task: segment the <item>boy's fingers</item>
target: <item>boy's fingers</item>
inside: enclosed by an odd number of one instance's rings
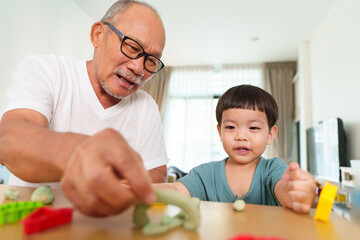
[[[286,182],[294,179],[292,179],[293,172],[297,170],[299,167],[299,165],[295,162],[291,162],[287,167],[283,174],[283,177],[282,177]]]
[[[311,206],[310,205],[297,202],[293,202],[291,207],[295,212],[304,214],[309,212]]]
[[[311,180],[294,180],[289,182],[288,185],[288,189],[294,191],[298,191],[307,192],[312,193],[310,192],[315,192],[316,188],[315,182],[310,179]]]
[[[288,165],[291,171],[292,170],[300,169],[300,167],[298,163],[296,162],[290,162],[292,163],[288,163],[290,164]]]
[[[298,191],[290,191],[289,194],[290,199],[294,202],[297,202],[307,204],[311,204],[312,198],[312,194],[306,193],[308,192]]]
[[[295,169],[290,172],[290,179],[293,180],[309,180],[314,181],[314,180],[313,176],[309,173],[303,170],[303,169],[297,168],[299,169]]]
[[[290,175],[291,171],[290,166],[288,166],[285,170],[282,177],[282,180],[286,182],[289,182],[291,179]]]

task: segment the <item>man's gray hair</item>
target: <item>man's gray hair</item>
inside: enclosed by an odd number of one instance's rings
[[[124,10],[128,7],[134,4],[137,4],[145,6],[151,9],[157,14],[158,14],[156,10],[150,5],[147,3],[142,1],[132,0],[119,0],[112,4],[112,5],[107,11],[103,17],[102,16],[101,22],[105,22],[106,21],[111,22],[115,22]]]

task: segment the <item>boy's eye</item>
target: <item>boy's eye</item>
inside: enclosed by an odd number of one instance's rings
[[[258,127],[250,127],[251,130],[260,130],[260,128]]]
[[[225,129],[230,129],[230,130],[235,128],[232,126],[226,126]]]

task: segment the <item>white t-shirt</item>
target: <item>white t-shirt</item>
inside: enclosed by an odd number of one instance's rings
[[[58,57],[51,55],[42,55],[40,56],[30,56],[25,58],[16,69],[8,93],[8,104],[5,111],[20,108],[26,108],[36,110],[45,116],[49,122],[49,129],[58,132],[69,132],[92,135],[106,128],[112,128],[120,132],[128,142],[131,147],[140,154],[147,170],[167,164],[167,159],[160,116],[157,105],[150,95],[140,89],[108,109],[104,109],[96,96],[89,79],[86,66],[86,61],[65,57]],[[8,185],[37,186],[39,185],[25,182],[11,174],[9,180]],[[59,183],[49,185],[59,188]]]

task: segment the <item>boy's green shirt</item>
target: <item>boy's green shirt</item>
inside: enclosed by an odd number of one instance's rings
[[[225,164],[228,158],[221,161],[216,161],[203,164],[194,168],[185,176],[179,179],[178,181],[184,184],[192,197],[197,197],[201,200],[205,201],[228,202],[233,202],[237,199],[243,199],[246,203],[266,205],[275,205],[280,206],[280,202],[276,199],[274,191],[275,184],[280,180],[287,166],[285,162],[278,158],[266,159],[261,156],[257,166],[253,178],[249,192],[243,197],[239,198],[233,193],[228,184],[225,172]]]

